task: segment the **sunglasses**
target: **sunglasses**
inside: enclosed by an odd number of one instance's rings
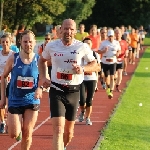
[[[45,40],[50,40],[50,38],[45,38]]]
[[[100,33],[103,34],[107,32],[105,32]]]

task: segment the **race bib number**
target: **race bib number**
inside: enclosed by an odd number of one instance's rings
[[[64,69],[58,68],[57,71],[57,79],[64,80],[72,80],[73,72],[72,70],[68,69]]]
[[[92,75],[92,72],[84,72],[84,75]]]
[[[32,89],[34,84],[34,78],[32,77],[24,77],[18,76],[17,81],[17,88],[24,89]]]

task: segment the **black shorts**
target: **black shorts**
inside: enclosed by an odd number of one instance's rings
[[[48,73],[50,78],[51,78],[51,74],[52,66],[48,66]]]
[[[50,95],[50,106],[51,118],[54,117],[64,117],[69,121],[75,121],[76,115],[77,110],[79,101],[79,91],[73,92],[65,92],[58,90],[54,89],[56,88],[51,87],[50,90],[49,97]]]
[[[131,52],[132,50],[132,53],[135,53],[136,49],[137,48],[133,48],[133,46],[131,50],[128,50]]]
[[[116,71],[116,63],[112,64],[104,64],[103,62],[103,70],[105,77],[108,77],[108,75],[114,75]]]
[[[119,64],[116,64],[116,71],[119,69],[123,69],[123,62]]]
[[[84,106],[86,102],[86,106],[88,107],[92,106],[92,102],[95,91],[96,84],[96,80],[89,80],[85,81],[85,79],[80,86],[80,101],[79,102],[80,106]]]
[[[24,106],[14,107],[10,106],[8,109],[8,112],[12,114],[24,114],[24,113],[26,109],[30,109],[34,111],[38,111],[40,108],[40,104],[31,104],[29,105]]]

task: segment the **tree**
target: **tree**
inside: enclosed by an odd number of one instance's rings
[[[95,0],[89,0],[91,1],[85,0],[31,0],[6,0],[4,4],[4,19],[6,24],[9,24],[10,28],[14,28],[19,24],[23,24],[31,28],[34,24],[38,22],[42,23],[51,24],[55,23],[59,24],[61,23],[63,19],[70,18],[71,18],[77,21],[75,22],[80,22],[81,20],[86,19],[92,13],[91,9],[94,5],[95,4]]]
[[[96,4],[93,8],[92,10],[93,12],[91,16],[86,20],[84,22],[88,27],[90,21],[90,24],[96,24],[100,27],[106,26],[113,27],[123,25],[121,24],[128,26],[126,25],[130,25],[134,27],[142,24],[142,25],[146,26],[149,24],[150,20],[150,0],[129,0],[131,1],[123,0],[96,0]]]
[[[3,8],[4,0],[0,0],[1,6],[1,10],[0,23],[0,32],[2,28],[3,15]]]

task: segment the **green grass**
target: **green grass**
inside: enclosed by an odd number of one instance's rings
[[[46,36],[36,36],[36,40],[40,41],[44,41],[44,37]]]
[[[146,36],[146,38],[144,40],[144,45],[150,45],[150,36]]]
[[[115,112],[112,116],[107,126],[104,130],[102,134],[104,137],[100,144],[99,150],[150,150],[150,48],[148,48],[142,58],[137,69],[136,70],[129,84],[128,83],[128,87],[123,95],[117,108]],[[143,106],[139,106],[139,102],[143,104]]]

